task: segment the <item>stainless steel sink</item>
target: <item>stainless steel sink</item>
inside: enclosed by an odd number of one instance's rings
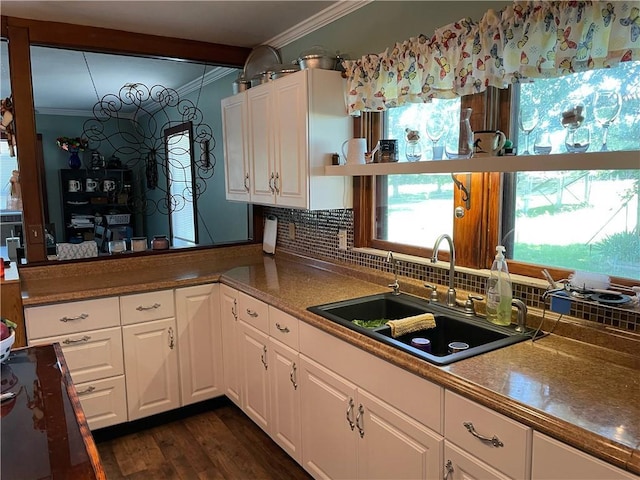
[[[528,330],[523,334],[516,332],[513,326],[496,326],[477,316],[468,316],[451,308],[429,302],[421,298],[406,294],[395,295],[386,293],[310,307],[309,311],[384,343],[438,365],[444,365],[532,338],[533,330]],[[429,312],[434,314],[436,327],[392,338],[390,326],[384,325],[368,328],[362,325],[381,323],[385,320],[394,320]],[[412,346],[413,338],[424,338],[430,340],[430,352]],[[450,346],[453,342],[460,342],[468,346],[462,350]]]

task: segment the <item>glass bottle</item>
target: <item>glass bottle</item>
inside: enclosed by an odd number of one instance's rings
[[[470,120],[472,109],[470,108],[461,109],[458,135],[455,135],[455,132],[447,137],[447,142],[445,146],[445,152],[448,159],[457,159],[470,158],[473,154],[474,135],[470,125]]]

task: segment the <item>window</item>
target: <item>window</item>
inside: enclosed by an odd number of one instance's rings
[[[194,195],[195,185],[193,172],[194,166],[193,158],[192,131],[191,123],[185,123],[169,129],[165,130],[165,143],[167,163],[167,187],[168,197],[167,201],[170,208],[170,240],[172,246],[194,246],[198,244],[197,231],[197,223],[195,215],[196,209],[196,201]]]
[[[453,234],[453,183],[450,175],[441,175],[417,174],[380,176],[376,178],[376,214],[375,239],[419,247],[432,246],[438,236],[443,233]],[[460,112],[460,99],[452,100],[436,100],[428,104],[413,104],[389,110],[384,123],[384,138],[398,140],[398,155],[400,161],[435,160],[445,157],[445,146],[457,142],[458,119]]]
[[[503,243],[507,246],[511,272],[541,277],[541,268],[546,267],[558,278],[564,278],[575,269],[605,273],[624,283],[640,278],[640,212],[639,207],[640,173],[639,169],[628,171],[523,172],[516,174],[493,173],[458,175],[471,189],[472,206],[461,219],[454,215],[462,204],[461,193],[447,175],[392,175],[377,178],[373,188],[360,181],[361,191],[375,191],[375,213],[367,245],[422,256],[430,255],[430,248],[438,234],[453,232],[459,264],[476,268],[488,268],[495,252],[495,245]],[[615,68],[587,72],[554,79],[537,80],[514,89],[513,99],[506,90],[464,99],[458,109],[472,103],[474,115],[471,122],[475,129],[498,128],[510,134],[521,156],[526,148],[525,132],[520,128],[519,114],[534,106],[538,109],[537,122],[530,134],[530,152],[544,155],[540,133],[546,133],[551,154],[567,153],[566,132],[561,121],[563,112],[578,104],[583,106],[583,128],[588,128],[590,136],[587,152],[602,150],[604,141],[604,114],[594,115],[595,93],[605,89],[618,89],[622,99],[620,111],[610,123],[605,148],[611,150],[640,150],[640,62],[627,62]],[[404,155],[406,128],[418,129],[423,143],[422,159],[431,160],[433,154],[424,128],[430,104],[389,109],[384,115],[387,126],[382,132],[384,138],[399,138],[400,161],[407,161]],[[367,223],[367,213],[356,211],[357,222]],[[445,134],[440,142],[445,146],[449,143]],[[448,123],[456,127],[457,117]],[[580,149],[585,147],[582,141],[577,141]],[[359,223],[356,231],[363,230]]]

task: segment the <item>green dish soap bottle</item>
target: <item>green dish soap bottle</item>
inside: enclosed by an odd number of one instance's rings
[[[488,321],[498,325],[510,325],[511,321],[512,301],[512,286],[504,254],[505,250],[505,246],[499,245],[496,248],[496,255],[492,265],[489,278],[487,282],[487,292],[486,317]]]

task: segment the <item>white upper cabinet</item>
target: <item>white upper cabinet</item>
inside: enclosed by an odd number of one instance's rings
[[[246,110],[246,92],[223,99],[221,103],[224,153],[225,159],[225,176],[226,198],[229,200],[244,201],[248,202],[250,198],[249,175],[249,160],[245,136],[247,115]]]
[[[317,209],[347,208],[352,206],[351,181],[324,175],[324,167],[331,165],[332,154],[341,152],[343,142],[352,137],[352,119],[347,115],[344,100],[344,80],[338,71],[307,69],[255,87],[222,101],[225,156],[227,200],[247,200],[253,203],[295,208]]]

